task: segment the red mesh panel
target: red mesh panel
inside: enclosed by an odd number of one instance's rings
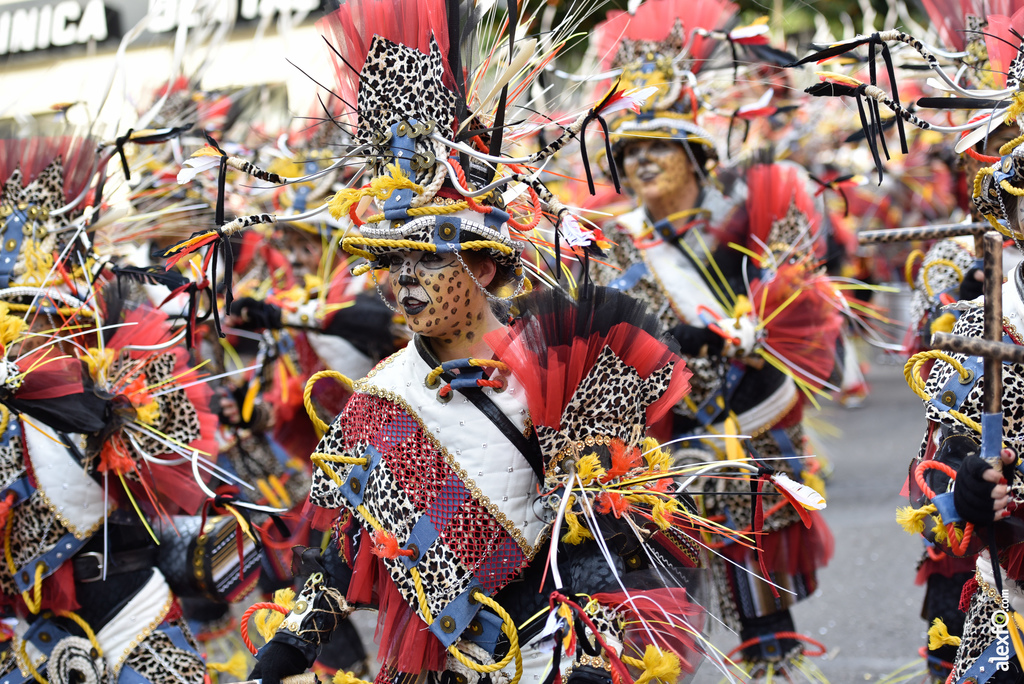
[[[460,479],[453,474],[441,487],[438,495],[426,513],[435,529],[443,530],[448,523],[453,520],[469,497],[468,492]]]
[[[493,552],[481,564],[476,570],[475,575],[485,588],[488,593],[492,594],[513,578],[526,563],[526,558],[515,541],[507,533],[503,532]]]
[[[412,438],[390,446],[387,451],[382,452],[383,460],[396,482],[407,494],[416,507],[422,511],[430,507],[440,490],[441,486],[450,475],[450,471],[442,456],[425,437],[418,428]]]
[[[450,523],[442,530],[441,538],[474,573],[478,565],[490,555],[499,541],[500,537],[506,534],[494,517],[476,501],[471,499],[465,502]]]

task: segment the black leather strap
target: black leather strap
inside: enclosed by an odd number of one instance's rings
[[[106,558],[106,575],[108,579],[114,576],[156,566],[158,551],[155,545],[143,548],[107,553]],[[76,581],[88,583],[102,580],[104,573],[104,558],[102,554],[97,552],[86,552],[77,554],[72,560]]]
[[[499,407],[487,396],[483,392],[481,388],[468,388],[456,390],[465,397],[498,428],[523,456],[540,480],[544,480],[544,470],[543,457],[535,430],[531,430],[529,437],[525,436]],[[415,341],[416,349],[431,367],[439,365],[438,361],[417,334]],[[443,373],[441,377],[445,382],[449,382],[455,377],[447,373]]]

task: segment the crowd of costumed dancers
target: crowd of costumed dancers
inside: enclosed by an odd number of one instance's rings
[[[881,16],[865,1],[853,19],[787,35],[777,17],[752,15],[728,0],[646,0],[608,11],[586,3],[348,0],[317,21],[334,81],[319,83],[315,103],[289,103],[280,87],[204,90],[203,77],[226,27],[183,23],[176,40],[198,66],[129,99],[138,110],[114,125],[82,120],[80,102],[0,128],[0,683],[16,684],[224,684],[240,681],[351,684],[674,684],[701,675],[720,682],[827,681],[816,661],[827,647],[803,633],[790,608],[814,596],[835,544],[821,513],[831,466],[818,438],[814,410],[833,400],[853,408],[870,399],[862,359],[873,348],[906,358],[907,402],[923,401],[926,429],[903,488],[909,504],[892,515],[925,545],[917,567],[894,568],[924,584],[928,641],[886,680],[955,684],[1024,682],[1024,478],[1017,466],[1024,430],[1024,285],[1020,199],[1024,194],[1024,4],[1018,0],[923,0],[919,9],[892,2]],[[878,300],[900,282],[911,292],[905,330]]]

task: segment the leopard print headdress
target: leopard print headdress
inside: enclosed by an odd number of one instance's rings
[[[701,86],[700,77],[719,40],[726,39],[742,44],[744,39],[723,30],[739,9],[728,0],[651,0],[640,5],[634,14],[612,10],[604,22],[595,27],[593,45],[602,61],[602,69],[617,74],[623,88],[652,88],[656,94],[634,111],[622,112],[609,122],[614,149],[637,137],[667,137],[702,145],[714,152],[717,146],[714,137],[699,124],[706,94]]]
[[[69,252],[70,230],[82,212],[75,204],[89,188],[98,161],[95,142],[84,138],[62,137],[0,139],[0,289],[0,295],[7,298],[25,295],[25,288],[53,290],[52,296],[40,306],[63,306],[68,299],[78,300],[69,294],[58,296],[54,293],[65,286],[65,277],[55,267],[55,254]],[[63,269],[74,276],[77,266],[65,262]]]

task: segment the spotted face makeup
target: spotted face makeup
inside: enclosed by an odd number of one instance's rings
[[[408,326],[416,333],[445,342],[453,342],[460,339],[470,341],[480,336],[486,327],[485,314],[489,306],[486,295],[476,283],[455,254],[441,254],[419,251],[397,253],[392,257],[389,269],[389,280],[400,310],[405,316]]]
[[[623,153],[622,164],[628,186],[642,202],[662,201],[672,195],[677,194],[682,187],[693,181],[693,167],[688,154],[682,145],[670,140],[650,139],[630,143]]]

